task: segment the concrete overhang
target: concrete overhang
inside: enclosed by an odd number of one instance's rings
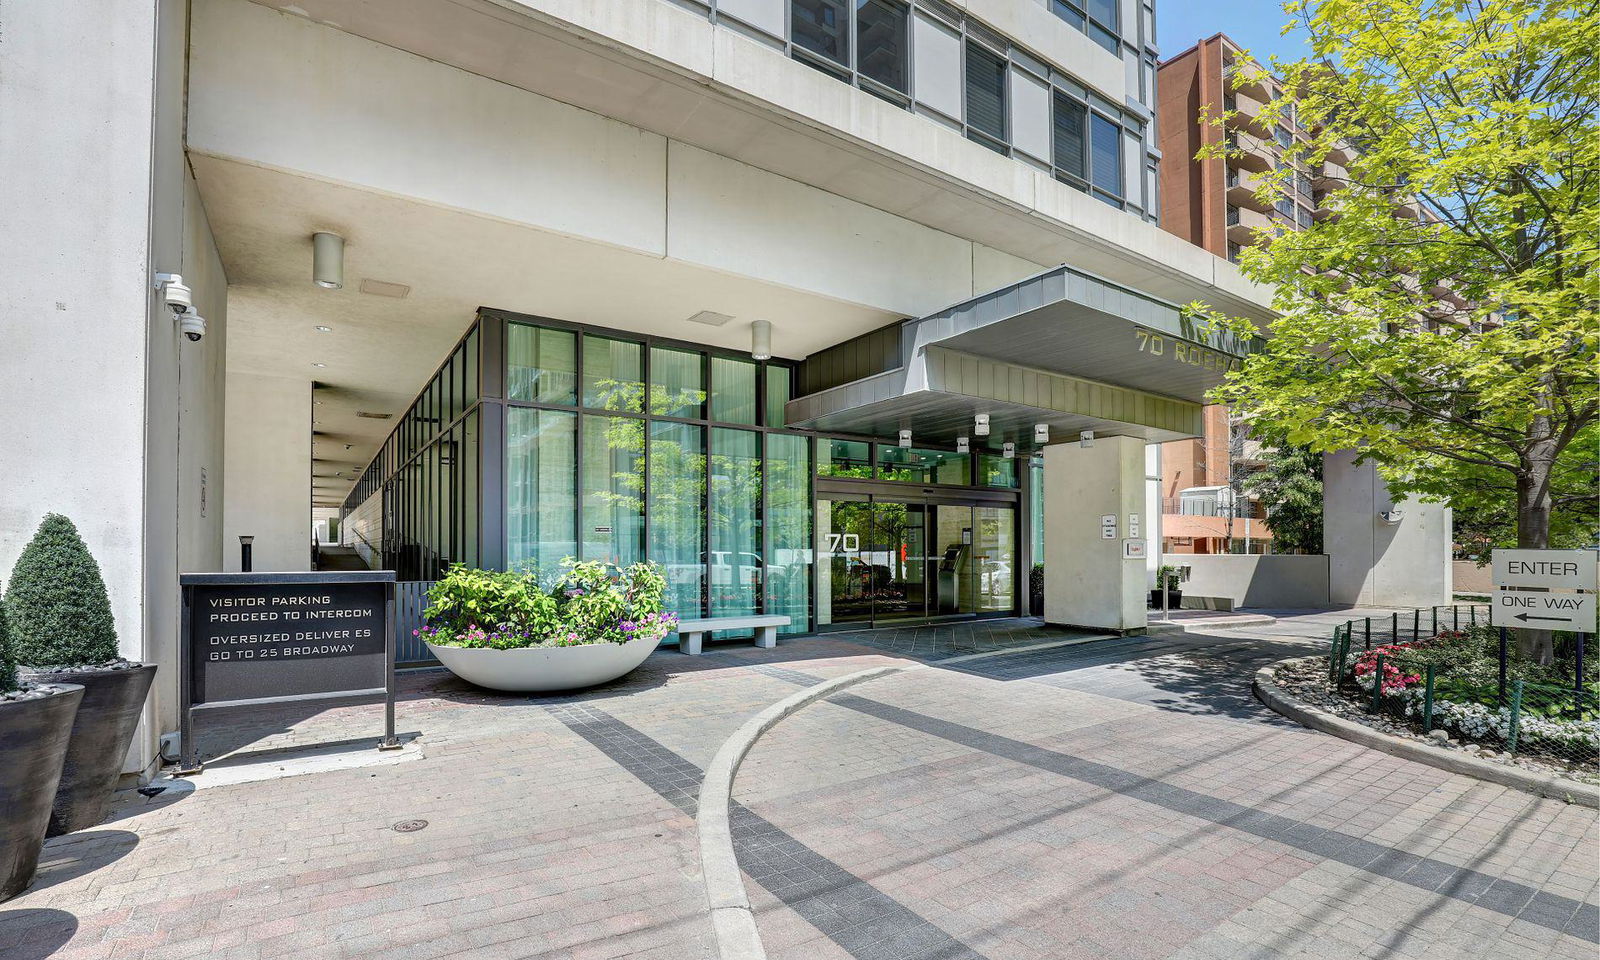
[[[1272,318],[1270,290],[1245,278],[1234,265],[1131,215],[1122,214],[1018,160],[1003,157],[951,130],[794,61],[775,48],[664,0],[610,0],[603,4],[555,0],[389,0],[256,0],[267,6],[614,119],[1039,264],[1067,263],[1177,302],[1196,300],[1264,324]],[[969,3],[967,7],[999,27],[1058,39],[1071,47],[1060,52],[1062,62],[1117,61],[1034,3]]]
[[[1200,328],[1176,306],[1062,266],[906,323],[901,328],[901,366],[796,399],[786,406],[787,423],[811,429],[888,436],[908,427],[917,435],[947,442],[971,434],[974,414],[987,413],[991,419],[991,444],[1031,440],[1034,423],[1050,424],[1053,440],[1075,438],[1082,429],[1157,442],[1202,435],[1201,412],[1207,390],[1219,384],[1251,346],[1221,332]]]

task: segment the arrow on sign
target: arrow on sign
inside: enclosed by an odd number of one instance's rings
[[[1515,619],[1525,622],[1532,620],[1550,621],[1566,623],[1576,622],[1571,618],[1565,617],[1551,617],[1537,616],[1524,613],[1515,616]]]

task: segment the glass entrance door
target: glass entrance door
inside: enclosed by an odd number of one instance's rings
[[[1006,613],[1015,611],[1016,540],[1014,508],[1007,506],[922,501],[874,494],[856,497],[832,496],[817,500],[817,623],[819,627],[917,621],[934,618]]]

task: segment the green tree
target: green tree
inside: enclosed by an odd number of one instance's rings
[[[1263,197],[1297,189],[1313,171],[1338,187],[1322,204],[1338,212],[1301,232],[1285,231],[1244,253],[1240,266],[1250,278],[1273,285],[1276,319],[1269,337],[1216,394],[1264,428],[1314,450],[1360,449],[1397,493],[1450,502],[1457,511],[1514,514],[1516,546],[1549,546],[1554,512],[1592,531],[1595,515],[1597,305],[1596,235],[1600,225],[1600,17],[1592,0],[1295,0],[1284,8],[1301,19],[1313,56],[1297,63],[1274,63],[1285,93],[1260,112],[1268,128],[1293,114],[1310,135],[1283,149],[1284,162],[1264,178]],[[1248,324],[1211,313],[1210,319],[1243,335]]]
[[[15,663],[3,598],[0,598],[0,694],[16,689],[17,683]]]
[[[1242,485],[1245,491],[1260,500],[1266,511],[1266,518],[1272,532],[1273,551],[1278,553],[1295,552],[1318,554],[1323,550],[1323,492],[1321,455],[1306,448],[1282,444],[1263,449],[1263,468],[1243,478]]]
[[[116,633],[106,589],[99,567],[71,521],[63,515],[48,513],[16,562],[5,595],[6,616],[16,661],[32,666],[100,664],[118,657]]]

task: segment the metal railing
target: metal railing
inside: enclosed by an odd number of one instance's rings
[[[1490,626],[1487,604],[1460,604],[1346,621],[1334,629],[1326,677],[1332,691],[1369,713],[1400,721],[1423,735],[1441,731],[1446,743],[1531,759],[1575,777],[1600,781],[1600,670],[1586,649],[1587,634],[1556,633],[1546,657],[1524,657],[1511,631]]]
[[[394,643],[396,654],[396,666],[403,667],[433,665],[438,662],[414,632],[424,624],[423,611],[428,606],[427,593],[434,581],[397,581],[395,594],[396,606],[394,625],[395,632]]]

